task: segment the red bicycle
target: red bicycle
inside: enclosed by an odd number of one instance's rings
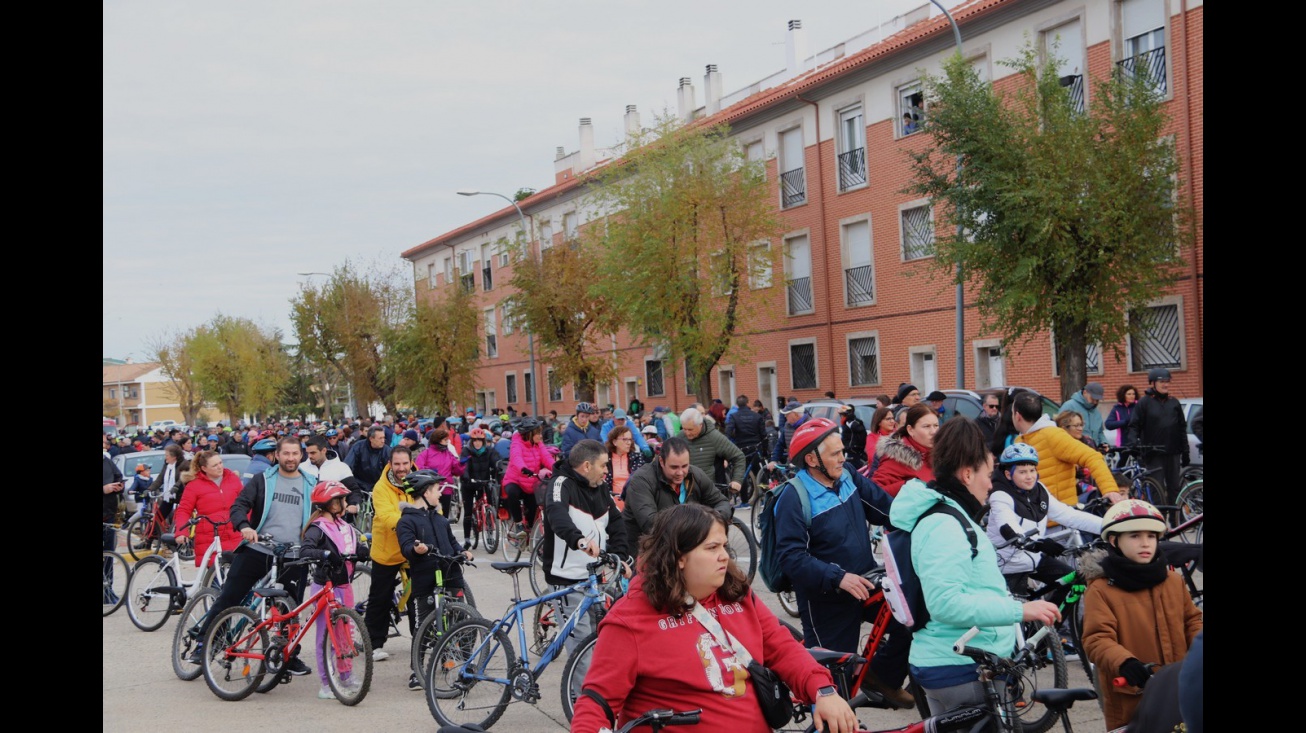
[[[299,648],[314,623],[322,619],[331,620],[322,636],[321,653],[331,691],[343,705],[352,706],[362,701],[369,689],[373,670],[372,649],[362,615],[338,601],[329,578],[324,587],[293,610],[283,611],[274,606],[263,620],[246,606],[234,606],[223,611],[214,619],[205,642],[204,677],[210,689],[221,699],[233,701],[246,698],[262,685],[265,691],[289,679],[289,673],[282,669],[284,660],[289,659]],[[305,550],[315,554],[284,564],[284,568],[333,560],[319,550]],[[284,588],[254,588],[255,595],[270,599],[283,598],[290,594]],[[294,549],[284,545],[277,548],[286,556],[294,554]],[[273,684],[264,686],[264,676],[275,675]],[[300,623],[300,615],[311,610],[306,622]]]

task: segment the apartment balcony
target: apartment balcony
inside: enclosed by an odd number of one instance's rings
[[[814,311],[811,280],[810,276],[788,280],[787,284],[788,300],[788,313],[790,316]]]
[[[855,186],[867,183],[867,176],[865,154],[865,147],[842,153],[837,156],[839,183],[839,191],[845,191]]]
[[[874,301],[874,294],[871,264],[847,269],[845,275],[847,306],[852,306],[869,304]]]
[[[805,172],[803,168],[798,168],[781,174],[782,208],[786,208],[805,203],[806,199]]]
[[[1137,75],[1142,76],[1159,94],[1163,95],[1167,93],[1167,84],[1165,54],[1165,46],[1120,60],[1117,64],[1118,72],[1126,79],[1133,78]]]

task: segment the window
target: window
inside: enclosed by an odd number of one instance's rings
[[[905,136],[918,132],[924,120],[925,107],[922,87],[919,82],[915,82],[900,87],[898,91],[898,114],[899,136]]]
[[[804,150],[801,127],[785,131],[780,134],[781,150],[780,159],[781,177],[781,203],[782,209],[806,203],[806,192],[804,166]]]
[[[526,371],[523,376],[525,387],[525,401],[533,404],[535,400],[533,376],[532,372]]]
[[[730,270],[730,264],[725,253],[714,253],[709,256],[711,270],[710,274],[712,282],[712,294],[716,296],[729,295],[732,291],[731,284],[732,274]]]
[[[542,251],[551,247],[553,243],[552,239],[553,235],[552,227],[550,221],[543,221],[540,226],[540,247]]]
[[[503,301],[500,306],[502,313],[502,333],[507,336],[513,332],[514,324],[512,310],[512,306],[510,301]]]
[[[845,266],[845,305],[849,307],[874,304],[873,271],[870,224],[868,219],[846,223],[841,229]]]
[[[684,363],[684,394],[691,395],[697,394],[694,389],[696,382],[690,371],[690,365],[687,358]]]
[[[507,403],[511,405],[517,401],[517,388],[516,375],[511,373],[506,375],[506,389],[505,391]]]
[[[1163,96],[1167,91],[1165,48],[1165,8],[1163,0],[1124,0],[1119,4],[1122,35],[1124,42],[1119,70],[1128,77],[1141,75]]]
[[[549,399],[551,401],[562,401],[562,385],[557,380],[553,369],[551,367],[547,372]]]
[[[117,390],[114,388],[109,388],[109,399],[117,399]]]
[[[1100,344],[1094,343],[1086,344],[1085,367],[1086,374],[1099,375],[1103,374],[1101,354],[1102,350]],[[1060,366],[1061,344],[1054,330],[1051,334],[1052,338],[1053,375],[1060,376]]]
[[[812,287],[810,242],[807,235],[799,235],[785,241],[786,258],[786,296],[789,316],[815,312]]]
[[[839,190],[844,191],[867,183],[867,176],[865,142],[865,128],[861,105],[839,112],[837,167]]]
[[[452,257],[445,257],[443,261],[444,281],[446,285],[453,282]]]
[[[564,237],[568,240],[574,240],[578,235],[578,215],[574,212],[567,212],[563,217]]]
[[[494,358],[498,356],[497,347],[497,335],[495,319],[495,308],[492,307],[485,310],[486,346],[486,356],[490,358]]]
[[[850,369],[850,386],[866,386],[879,384],[880,380],[878,369],[878,340],[876,335],[866,335],[850,334],[848,341],[848,349]]]
[[[1129,318],[1132,332],[1128,340],[1130,356],[1130,372],[1144,372],[1155,367],[1178,368],[1182,367],[1183,344],[1179,303],[1172,302],[1131,311]]]
[[[461,285],[467,293],[471,293],[475,286],[471,255],[471,250],[464,250],[457,253],[457,266]]]
[[[664,396],[663,363],[661,359],[649,359],[645,361],[645,377],[646,395],[650,397],[660,396]]]
[[[480,252],[481,256],[482,284],[483,290],[490,291],[493,286],[491,245],[487,243],[481,245]]]
[[[1056,62],[1061,86],[1068,88],[1071,108],[1080,113],[1085,112],[1085,96],[1086,90],[1085,79],[1086,59],[1081,23],[1079,18],[1042,33],[1042,38],[1045,55]]]
[[[816,371],[815,343],[811,341],[789,344],[791,383],[792,389],[816,389],[818,385]]]
[[[934,229],[931,206],[926,205],[906,205],[900,209],[902,248],[902,259],[907,261],[934,256]]]
[[[436,282],[435,263],[430,261],[427,265],[427,269],[428,289],[436,287]]]
[[[761,140],[756,140],[744,145],[744,155],[746,160],[750,162],[765,161],[765,154],[763,144]]]
[[[770,288],[772,284],[773,267],[772,263],[770,242],[764,242],[750,246],[749,252],[749,282],[752,289]]]

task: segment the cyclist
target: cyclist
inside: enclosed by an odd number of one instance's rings
[[[931,460],[934,438],[940,425],[937,412],[927,403],[918,403],[905,409],[904,425],[889,436],[877,442],[874,466],[870,475],[875,483],[892,496],[896,496],[905,482],[912,479],[928,482],[934,479]]]
[[[634,423],[629,417],[626,411],[617,407],[612,413],[612,418],[601,425],[599,441],[606,442],[611,431],[614,427],[623,426],[630,428],[633,434],[632,436],[635,448],[641,453],[645,459],[651,459],[653,454],[652,450],[642,434],[638,432]]]
[[[1051,418],[1042,413],[1042,397],[1032,392],[1023,392],[1012,398],[1012,421],[1019,435],[1015,442],[1029,444],[1035,448],[1039,456],[1039,475],[1051,495],[1066,504],[1076,504],[1079,496],[1076,466],[1082,466],[1088,469],[1100,493],[1115,502],[1123,498],[1101,453],[1087,446],[1056,425]]]
[[[702,470],[691,464],[691,445],[684,435],[676,435],[665,440],[655,460],[635,471],[627,481],[625,507],[622,513],[631,547],[637,554],[640,538],[651,530],[657,514],[677,504],[694,503],[704,504],[715,510],[728,522],[733,516],[730,500],[717,489],[708,475]]]
[[[318,557],[325,560],[314,568],[308,592],[310,597],[322,589],[329,578],[335,598],[347,607],[354,607],[354,594],[350,581],[354,568],[354,560],[345,561],[345,556],[356,555],[360,561],[368,558],[368,547],[358,542],[359,536],[343,517],[350,489],[338,481],[320,481],[314,488],[311,495],[313,511],[303,533],[300,556],[304,558]],[[318,674],[321,684],[318,697],[324,699],[335,699],[327,678],[327,670],[322,651],[326,621],[315,624],[315,649],[317,654]],[[342,677],[347,676],[352,659],[340,659]]]
[[[223,467],[223,459],[216,451],[206,450],[198,453],[180,477],[186,488],[176,506],[175,514],[179,524],[184,524],[194,513],[217,520],[226,520],[230,515],[230,509],[242,488],[239,476],[233,471]],[[212,543],[214,536],[214,527],[210,522],[202,521],[195,526],[194,543],[198,551],[194,553],[196,567],[200,564],[204,552]],[[232,551],[240,545],[241,534],[228,522],[218,526],[217,531],[223,551]],[[174,535],[179,547],[191,541],[188,531],[179,531]],[[218,555],[213,555],[211,561],[217,563]]]
[[[391,447],[386,444],[386,428],[380,424],[375,424],[366,432],[366,438],[356,441],[350,448],[344,460],[363,486],[374,486],[382,477],[383,471],[390,459]]]
[[[414,462],[414,469],[433,471],[441,477],[447,477],[451,481],[463,475],[466,469],[460,458],[461,449],[452,445],[453,426],[446,424],[432,431],[430,446],[416,455]],[[448,516],[451,504],[454,498],[452,484],[446,486],[439,502],[442,514]]]
[[[566,423],[560,446],[560,457],[565,458],[572,447],[582,439],[592,439],[601,442],[600,428],[595,419],[599,412],[591,403],[581,401],[576,406],[575,416]]]
[[[401,487],[413,502],[402,507],[396,530],[400,550],[410,566],[411,594],[415,607],[414,623],[419,624],[432,609],[432,595],[436,586],[436,570],[442,571],[445,588],[465,588],[461,566],[455,562],[434,558],[432,554],[451,556],[458,554],[460,550],[450,523],[440,512],[441,490],[444,479],[436,471],[419,470],[407,474]],[[422,689],[417,670],[412,670],[408,684],[410,690]],[[464,556],[469,560],[474,558],[469,550],[462,550]]]
[[[513,531],[518,539],[525,538],[533,525],[537,507],[536,488],[541,478],[541,472],[551,471],[554,465],[553,457],[543,445],[542,427],[539,421],[533,418],[526,418],[519,423],[517,432],[512,436],[508,466],[503,480],[506,497],[504,504],[515,523]]]
[[[791,400],[780,410],[785,422],[780,428],[772,452],[771,460],[766,465],[766,470],[774,470],[777,464],[790,463],[788,456],[789,445],[796,431],[808,418],[801,404],[796,400]]]
[[[982,513],[992,485],[993,456],[986,445],[981,429],[968,416],[956,415],[947,420],[935,436],[932,459],[936,478],[928,484],[917,479],[908,480],[894,500],[889,515],[894,527],[912,528],[911,561],[917,571],[931,620],[913,634],[909,657],[911,673],[924,689],[932,716],[966,705],[985,703],[985,686],[978,680],[978,663],[953,651],[953,643],[973,625],[984,629],[969,645],[1006,657],[1012,653],[1016,644],[1015,627],[1021,621],[1058,622],[1061,616],[1056,606],[1042,599],[1021,603],[1011,597],[999,568],[994,547],[976,520]],[[942,512],[922,518],[924,512],[940,501],[969,517],[965,526],[958,517]],[[967,535],[974,535],[977,551],[973,557]]]
[[[1131,719],[1154,667],[1176,663],[1184,659],[1203,623],[1202,613],[1193,602],[1180,575],[1170,569],[1158,542],[1168,528],[1158,508],[1146,502],[1132,498],[1113,505],[1104,516],[1101,533],[1108,543],[1108,549],[1088,553],[1079,560],[1079,569],[1089,583],[1084,598],[1084,651],[1096,666],[1107,729],[1124,726]],[[1118,676],[1124,677],[1129,686],[1116,688],[1111,681]]]
[[[250,446],[251,459],[241,476],[242,484],[248,484],[253,477],[263,473],[275,465],[275,457],[277,445],[277,441],[270,437],[261,437]]]
[[[743,452],[729,440],[701,410],[692,407],[684,410],[680,417],[683,434],[690,444],[692,464],[717,480],[728,477],[731,490],[736,495],[741,489],[746,467],[746,458]],[[722,464],[728,464],[727,470]]]
[[[893,498],[847,463],[838,424],[826,418],[810,418],[795,433],[789,451],[798,470],[775,504],[775,552],[779,565],[793,582],[798,603],[805,646],[858,653],[862,621],[873,617],[877,609],[863,605],[875,586],[861,575],[876,568],[867,525],[886,525]],[[911,639],[910,632],[896,620],[889,621],[888,636],[875,653],[865,685],[897,707],[908,708],[915,704],[914,698],[902,687],[907,675],[907,656]],[[804,516],[799,490],[809,496],[810,522]]]
[[[479,492],[488,490],[487,486],[492,477],[493,468],[498,456],[488,447],[484,428],[477,426],[470,429],[459,461],[465,468],[461,483],[461,496],[463,504],[463,525],[465,541],[463,546],[465,550],[476,549],[478,542],[478,537],[475,531],[474,505]],[[488,484],[473,485],[472,480]]]
[[[1177,496],[1182,487],[1181,469],[1189,464],[1190,459],[1184,415],[1179,402],[1170,395],[1171,374],[1167,368],[1152,368],[1147,375],[1150,387],[1136,403],[1128,428],[1131,446],[1140,444],[1154,449],[1139,458],[1147,469],[1158,469],[1167,494],[1166,503]]]
[[[372,490],[374,512],[371,553],[372,577],[364,620],[372,643],[374,661],[383,661],[391,656],[383,647],[388,637],[391,610],[396,579],[405,560],[398,544],[395,528],[401,516],[402,505],[408,502],[408,496],[401,486],[412,469],[412,454],[407,448],[397,447],[389,452],[390,461]]]

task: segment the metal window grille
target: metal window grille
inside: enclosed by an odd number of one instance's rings
[[[1101,355],[1101,350],[1098,344],[1091,343],[1086,346],[1085,363],[1085,370],[1086,374],[1102,374]],[[1053,371],[1055,376],[1060,376],[1060,359],[1061,345],[1058,339],[1054,337],[1053,341],[1054,355],[1054,360]]]
[[[865,148],[859,148],[840,154],[837,158],[840,190],[846,190],[851,187],[866,183],[867,179],[865,156]]]
[[[873,302],[874,296],[872,273],[872,266],[867,265],[846,269],[846,282],[848,305],[859,305]]]
[[[782,201],[782,208],[786,208],[806,202],[805,173],[803,167],[781,173]]]
[[[645,382],[647,396],[660,396],[664,394],[663,366],[663,362],[659,360],[645,361],[646,375]]]
[[[1178,306],[1173,304],[1144,308],[1131,313],[1131,322],[1137,324],[1137,331],[1130,336],[1131,370],[1139,372],[1155,367],[1177,368],[1181,366],[1180,335],[1180,323]]]
[[[912,260],[932,256],[934,252],[934,232],[930,206],[921,206],[902,211],[903,249],[904,260]]]
[[[1167,81],[1165,59],[1165,47],[1161,46],[1123,59],[1116,64],[1120,74],[1127,79],[1140,75],[1160,94],[1164,95],[1167,90]]]
[[[815,344],[794,344],[790,346],[790,356],[792,376],[792,389],[815,389],[817,386],[815,352]]]
[[[1068,75],[1060,78],[1060,84],[1064,87],[1069,87],[1069,91],[1070,103],[1073,110],[1081,114],[1085,112],[1084,75]]]
[[[533,374],[529,372],[524,373],[525,401],[534,403],[534,389]]]
[[[875,337],[864,337],[849,340],[850,371],[852,384],[856,386],[879,384],[877,346]]]
[[[793,315],[813,311],[812,285],[810,276],[787,280],[788,302],[788,314]]]

